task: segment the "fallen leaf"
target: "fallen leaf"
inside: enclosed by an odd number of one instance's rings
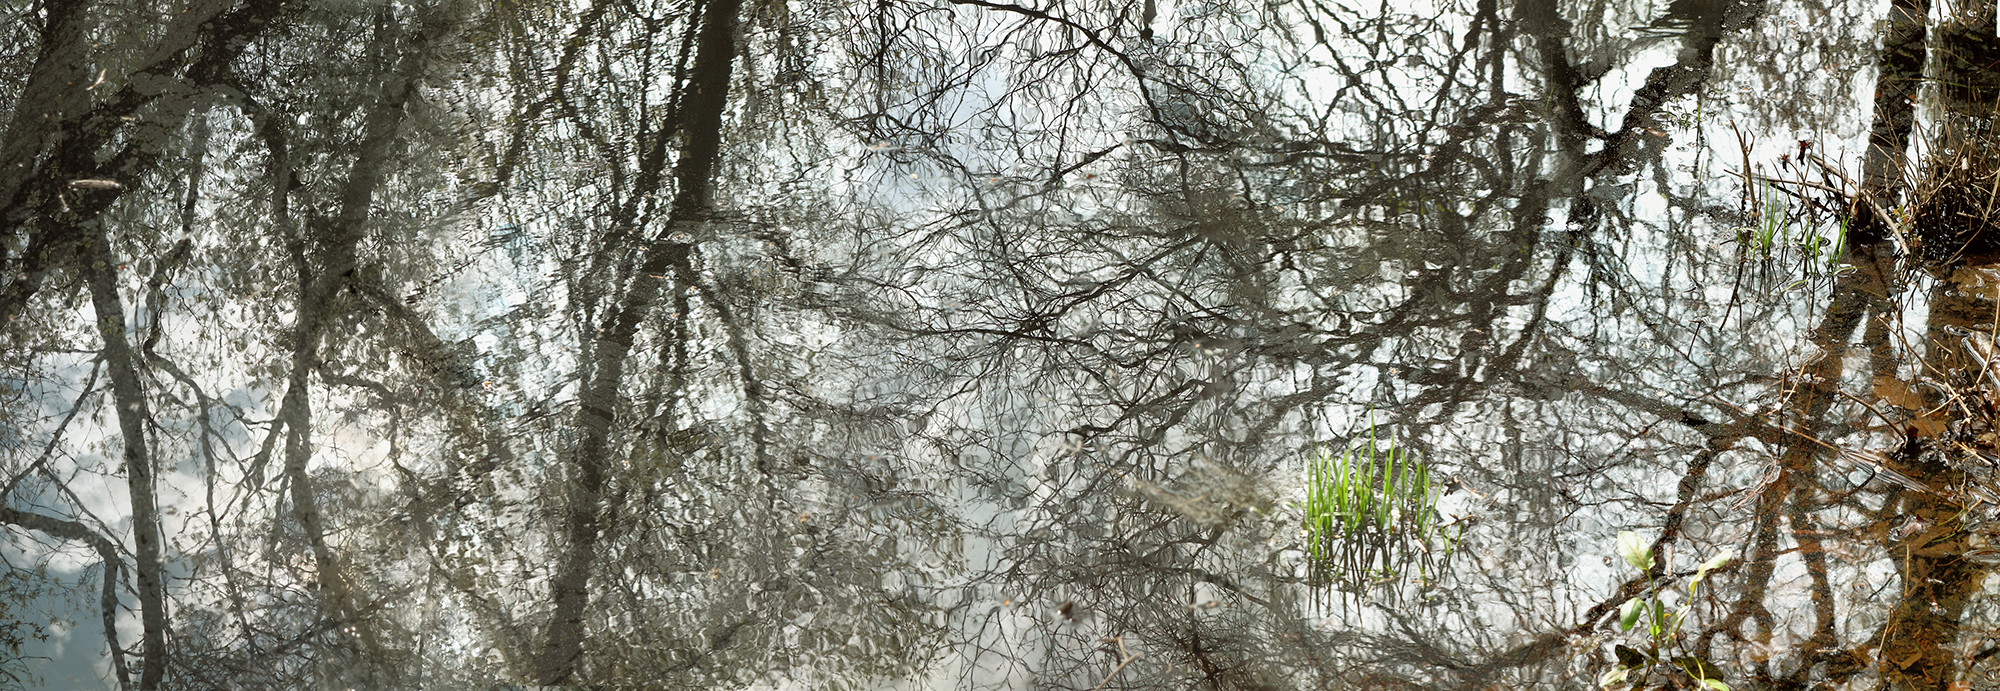
[[[1924,438],[1933,438],[1947,431],[1948,422],[1944,420],[1927,416],[1917,416],[1909,420],[1910,431],[1914,436]]]
[[[1879,376],[1874,378],[1873,389],[1876,396],[1891,405],[1908,410],[1920,410],[1926,407],[1923,397],[1911,388],[1907,383],[1890,376]]]

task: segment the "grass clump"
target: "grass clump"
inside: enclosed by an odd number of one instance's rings
[[[1462,532],[1462,524],[1446,521],[1436,508],[1441,487],[1429,464],[1409,448],[1381,438],[1372,424],[1364,442],[1351,443],[1338,452],[1322,446],[1307,463],[1307,494],[1303,506],[1303,534],[1307,544],[1308,578],[1316,593],[1331,587],[1353,595],[1379,591],[1400,592],[1399,585],[1412,583],[1424,588],[1434,583]]]
[[[1931,267],[1947,273],[1956,266],[1989,264],[2000,260],[2000,137],[1991,132],[1976,132],[1953,137],[1927,160],[1912,185],[1909,242],[1918,258]]]

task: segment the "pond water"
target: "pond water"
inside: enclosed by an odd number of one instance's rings
[[[1994,684],[1992,565],[1999,275],[1994,9],[1894,3],[1441,1],[1403,8],[1319,2],[463,2],[22,5],[0,29],[0,251],[0,535],[0,680],[52,688],[474,688],[569,685],[816,689],[1983,688]]]

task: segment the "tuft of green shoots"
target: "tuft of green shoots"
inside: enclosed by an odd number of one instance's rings
[[[1309,581],[1318,586],[1337,586],[1348,593],[1399,581],[1402,575],[1411,574],[1421,586],[1433,583],[1462,535],[1463,526],[1445,523],[1437,510],[1438,489],[1432,475],[1434,469],[1409,447],[1385,437],[1380,428],[1371,424],[1365,436],[1337,450],[1321,446],[1308,461],[1302,525],[1309,565]]]

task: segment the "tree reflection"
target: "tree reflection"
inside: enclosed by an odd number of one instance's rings
[[[1673,650],[1715,666],[1734,687],[1797,688],[1852,682],[1928,688],[1986,677],[1983,526],[1990,312],[1968,259],[1921,218],[1937,187],[1904,191],[1911,149],[1944,161],[1980,161],[1981,18],[1957,17],[1930,39],[1927,4],[1893,3],[1878,49],[1867,7],[1678,1],[1660,8],[1477,0],[1412,11],[1322,3],[938,3],[522,2],[31,5],[0,33],[0,100],[12,113],[0,151],[0,394],[9,574],[69,586],[109,657],[104,678],[135,687],[444,687],[495,683],[1109,688],[1588,687],[1616,665],[1620,607],[1641,594],[1679,587],[1714,553],[1742,556],[1706,577]],[[1438,476],[1437,509],[1465,530],[1449,571],[1389,574],[1330,596],[1300,532],[1308,467],[1318,450],[1356,444],[1377,426]],[[1972,73],[1936,116],[1912,105],[1926,58]],[[1630,529],[1660,558],[1642,572],[1614,568],[1612,539]],[[1848,103],[1854,65],[1878,66],[1873,103]]]

